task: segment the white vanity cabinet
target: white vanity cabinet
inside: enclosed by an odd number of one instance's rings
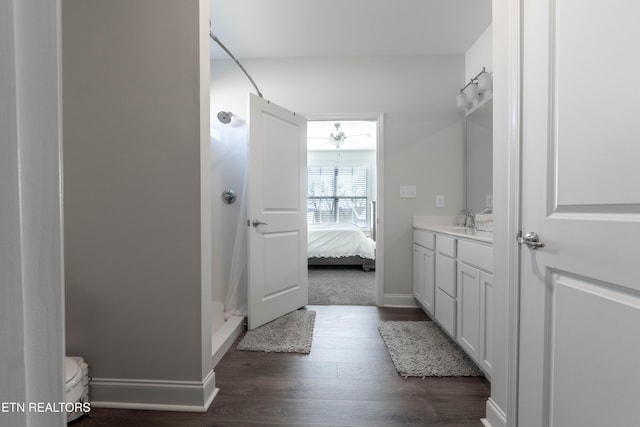
[[[426,312],[468,353],[490,378],[492,364],[491,341],[492,337],[493,283],[492,278],[493,250],[490,237],[480,233],[462,230],[458,227],[450,227],[451,231],[445,226],[429,229],[414,228],[413,259],[413,292],[416,299]]]
[[[430,316],[434,316],[435,300],[435,284],[434,270],[435,264],[435,256],[434,252],[435,244],[435,234],[424,230],[414,230],[413,235],[413,294],[416,299]]]
[[[492,246],[477,242],[466,240],[459,240],[458,245],[457,285],[458,289],[457,331],[457,341],[462,348],[466,350],[489,376],[491,372],[491,350],[492,324],[491,320],[493,295],[492,296],[493,285],[491,272],[492,268]]]

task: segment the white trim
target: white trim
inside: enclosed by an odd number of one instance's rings
[[[507,427],[507,422],[506,415],[495,403],[491,398],[488,398],[486,406],[486,418],[481,419],[482,424],[486,427]]]
[[[496,288],[494,310],[497,314],[494,320],[495,335],[493,339],[495,362],[492,375],[491,398],[487,405],[487,413],[484,423],[517,426],[519,327],[519,248],[515,238],[520,227],[521,123],[521,65],[523,0],[493,0],[492,11],[493,42],[494,106],[494,230],[494,284]]]
[[[376,170],[377,175],[376,188],[377,194],[376,211],[377,215],[376,234],[376,272],[375,276],[376,290],[376,306],[383,306],[385,285],[384,280],[384,243],[385,239],[384,226],[384,191],[385,187],[384,170],[384,114],[380,113],[377,117],[377,121],[378,127],[377,131]]]
[[[376,208],[377,212],[376,253],[376,268],[375,272],[376,292],[376,306],[388,306],[385,302],[384,285],[384,181],[384,113],[308,113],[304,114],[308,121],[321,120],[350,120],[377,121],[376,160]]]
[[[511,420],[510,425],[517,425],[519,360],[520,274],[520,249],[515,237],[521,228],[521,185],[522,137],[521,133],[522,113],[522,47],[523,37],[522,14],[524,9],[522,0],[509,0],[508,32],[509,48],[507,62],[509,67],[507,77],[507,104],[509,113],[508,124],[508,154],[509,162],[507,182],[508,182],[507,207],[507,236],[513,236],[508,245],[507,274],[508,310],[507,315],[507,361],[506,420]]]
[[[210,360],[211,355],[210,351],[213,333],[212,328],[212,312],[211,308],[213,275],[212,267],[212,165],[210,139],[210,100],[211,96],[210,83],[210,61],[203,59],[210,56],[210,41],[209,37],[210,21],[210,0],[198,0],[198,23],[199,73],[197,77],[199,81],[198,107],[199,111],[200,169],[199,173],[200,181],[200,272],[200,308],[201,346],[200,351],[201,375],[207,375],[208,370],[211,369]]]
[[[245,317],[241,316],[232,316],[213,334],[212,341],[212,354],[211,358],[212,362],[211,366],[214,368],[219,362],[232,345],[236,339],[242,332],[244,329]]]
[[[109,402],[91,401],[91,406],[97,408],[120,409],[128,409],[149,410],[164,411],[187,412],[206,412],[208,408],[220,390],[216,387],[212,396],[205,406],[201,407],[182,405],[160,404],[125,403],[121,402]]]
[[[419,308],[419,306],[417,305],[413,294],[384,294],[383,301],[383,307],[406,308]]]
[[[215,375],[212,369],[202,381],[149,380],[139,379],[123,379],[95,378],[91,380],[90,386],[92,399],[90,404],[95,407],[110,408],[175,411],[198,412],[206,412],[219,390],[215,386]]]

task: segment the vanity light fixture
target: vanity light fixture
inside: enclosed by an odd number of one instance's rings
[[[472,78],[470,80],[460,91],[456,98],[456,104],[459,109],[466,110],[469,105],[474,103],[480,99],[480,94],[490,93],[492,89],[492,78],[490,73],[486,71],[485,67],[483,67],[482,71]]]

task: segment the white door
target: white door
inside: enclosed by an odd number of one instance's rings
[[[640,132],[638,112],[640,56],[637,51],[640,40],[640,3],[636,0],[613,0],[605,3],[593,0],[525,0],[523,18],[523,133],[522,232],[537,232],[545,247],[533,249],[521,244],[521,292],[518,415],[519,427],[638,426],[640,422]]]
[[[307,268],[306,191],[306,119],[250,93],[249,104],[250,111],[249,118],[248,215],[249,220],[248,245],[248,328],[253,329],[305,305],[308,301]]]

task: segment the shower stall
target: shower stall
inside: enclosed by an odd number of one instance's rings
[[[212,113],[210,146],[211,150],[212,230],[212,359],[215,366],[241,331],[247,311],[247,279],[246,262],[247,256],[246,197],[245,193],[246,185],[247,143],[248,132],[246,120],[227,111]]]
[[[248,311],[247,278],[247,206],[246,199],[248,156],[248,125],[245,119],[225,109],[219,111],[218,107],[224,108],[224,105],[216,105],[216,101],[211,103],[211,111],[217,115],[211,118],[211,137],[212,221],[212,358],[214,366],[219,361],[238,335],[242,332],[244,319]],[[263,96],[253,79],[242,65],[226,46],[210,31],[210,37],[234,62],[238,66],[261,98]],[[237,111],[246,111],[235,103],[242,92],[227,92],[219,90],[214,100],[224,99],[231,100]],[[216,67],[211,66],[212,78]]]

